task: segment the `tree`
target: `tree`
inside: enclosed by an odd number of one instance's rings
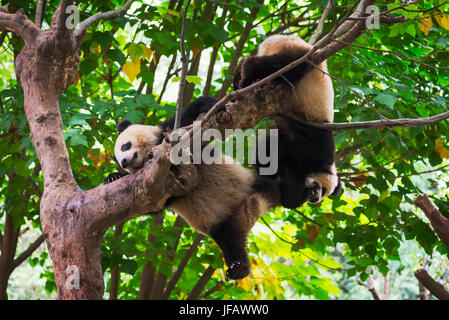
[[[300,212],[277,212],[274,219],[282,218],[296,226],[291,249],[306,254],[304,247],[320,252],[319,258],[311,261],[326,260],[327,248],[339,243],[347,244],[352,267],[345,272],[367,279],[366,266],[376,265],[382,273],[387,273],[386,260],[396,255],[401,239],[416,237],[429,253],[437,244],[426,224],[398,205],[417,189],[410,176],[423,174],[406,163],[427,160],[434,167],[443,162],[445,151],[443,137],[448,125],[440,121],[449,117],[443,110],[447,100],[446,80],[442,65],[448,59],[444,47],[445,3],[429,7],[417,3],[397,4],[377,3],[383,9],[378,16],[367,8],[373,1],[362,0],[354,3],[330,3],[323,12],[314,3],[300,7],[289,1],[279,5],[274,2],[261,6],[261,1],[215,3],[205,2],[188,9],[185,40],[190,67],[182,101],[187,102],[196,94],[200,62],[207,47],[212,49],[204,92],[223,98],[202,121],[202,129],[251,128],[278,109],[279,101],[290,86],[275,87],[269,82],[275,75],[245,89],[227,94],[239,58],[254,49],[259,26],[267,33],[294,32],[306,38],[317,40],[309,54],[293,64],[308,60],[315,64],[330,57],[330,70],[339,71],[336,88],[338,94],[336,122],[327,129],[381,128],[377,130],[346,130],[336,136],[340,174],[348,186],[366,197],[352,203],[344,199],[306,208]],[[134,1],[127,1],[120,7],[115,3],[91,8],[88,4],[79,3],[90,15],[73,31],[65,26],[69,15],[66,10],[74,1],[63,0],[58,4],[48,3],[45,12],[53,12],[49,29],[43,31],[12,5],[0,12],[0,30],[13,32],[25,42],[15,60],[16,73],[23,91],[25,111],[33,144],[42,169],[44,189],[40,203],[40,222],[53,265],[55,283],[61,299],[100,299],[103,295],[101,244],[104,235],[110,227],[116,225],[115,239],[123,239],[121,225],[132,218],[161,211],[168,196],[188,193],[195,185],[195,166],[180,166],[180,174],[192,176],[182,185],[171,171],[168,153],[171,146],[165,143],[156,148],[153,159],[138,174],[122,178],[120,183],[96,186],[86,173],[72,171],[66,140],[76,155],[86,153],[91,166],[99,166],[112,143],[112,129],[100,124],[103,115],[122,117],[113,100],[121,94],[121,102],[136,120],[148,121],[155,116],[164,117],[168,112],[156,113],[158,105],[154,99],[155,73],[163,55],[173,60],[157,99],[160,103],[169,81],[177,73],[174,67],[179,47],[181,12],[185,7],[182,2],[170,1],[162,7],[141,4],[132,17],[120,18]],[[180,261],[179,272],[155,267],[154,259],[146,262],[141,271],[141,298],[168,297],[181,272],[201,241],[197,237]],[[134,40],[126,45],[127,56],[123,55],[113,35],[129,21],[151,21],[148,17],[161,19],[157,24],[138,25],[135,35],[141,30],[152,42],[150,48]],[[177,219],[171,233],[167,261],[173,263],[180,242],[182,221]],[[198,298],[219,264],[212,260],[188,298]],[[213,70],[220,53],[229,64],[218,87],[213,84]],[[142,81],[137,92],[119,92],[114,87],[126,87],[119,75],[122,70],[132,82],[138,76]],[[164,220],[162,212],[153,218],[152,232],[146,236],[151,244],[156,245],[154,233],[160,231]],[[104,19],[118,17],[101,31],[89,32],[88,27]],[[427,48],[415,40],[420,28],[431,37],[423,39],[434,45]],[[82,103],[80,109],[92,111],[90,115],[73,115],[77,101]],[[102,140],[106,152],[85,152]],[[88,132],[76,126],[105,129],[104,135]],[[411,121],[402,119],[403,115],[417,119],[411,124],[434,124],[426,127],[409,127]],[[117,246],[105,254],[111,267],[118,267],[112,262]],[[120,264],[120,270],[137,269],[128,259]],[[35,21],[42,21],[43,1],[39,1]],[[116,296],[117,268],[110,287],[112,296]],[[63,115],[71,111],[70,128],[64,128]],[[109,94],[111,101],[103,102],[95,91]],[[379,29],[367,28],[375,17],[380,21]],[[105,86],[98,86],[99,78],[91,72],[98,69]],[[235,48],[229,49],[223,44],[236,38]],[[226,105],[227,113],[213,113],[220,105]],[[369,122],[374,116],[382,118],[374,125]],[[149,115],[143,105],[155,107]],[[249,11],[241,10],[241,4],[250,5]],[[319,214],[327,206],[331,213]],[[93,180],[98,184],[102,179],[97,175]],[[354,65],[347,69],[348,57]],[[83,99],[74,98],[79,90]],[[311,284],[299,281],[306,289]],[[416,111],[406,107],[416,104]],[[358,54],[365,49],[371,53]],[[440,27],[431,29],[434,22]],[[363,122],[356,125],[344,122]],[[166,274],[174,274],[169,281]],[[120,9],[111,10],[113,4]]]

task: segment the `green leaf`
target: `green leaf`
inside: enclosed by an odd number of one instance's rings
[[[374,98],[374,101],[387,106],[392,109],[394,105],[398,99],[394,96],[390,94],[385,93],[381,93]]]
[[[408,24],[405,30],[406,32],[407,33],[411,35],[413,37],[417,36],[416,35],[416,29],[414,24]]]
[[[80,69],[83,75],[86,75],[90,73],[95,70],[98,66],[98,60],[96,59],[85,59],[81,61],[80,65]]]
[[[134,275],[134,274],[138,268],[138,264],[135,261],[131,260],[125,260],[120,266],[120,271],[127,274]]]
[[[86,147],[88,147],[87,137],[86,136],[82,134],[82,130],[80,129],[76,129],[70,128],[68,133],[64,134],[65,138],[68,139],[69,139],[69,143],[71,146],[75,146],[82,145]]]
[[[201,85],[202,79],[200,77],[191,75],[190,76],[186,76],[186,81],[190,83],[193,83],[197,85]]]
[[[106,57],[112,60],[117,62],[122,65],[123,64],[124,64],[126,58],[122,51],[117,49],[111,49],[106,53]]]
[[[144,49],[139,45],[133,42],[128,46],[128,52],[131,58],[133,63],[135,63],[139,62],[140,59],[144,53]]]

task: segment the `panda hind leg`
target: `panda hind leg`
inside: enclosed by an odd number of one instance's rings
[[[225,274],[231,279],[238,280],[247,277],[250,273],[251,269],[246,250],[246,244],[248,231],[244,229],[235,215],[231,215],[219,224],[213,227],[209,233],[210,237],[218,244],[223,253],[226,264],[229,267]]]

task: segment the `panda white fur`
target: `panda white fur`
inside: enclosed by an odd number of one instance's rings
[[[337,176],[335,165],[335,147],[332,132],[302,125],[288,118],[285,114],[292,113],[307,120],[326,122],[333,122],[334,114],[334,95],[332,82],[329,76],[308,63],[303,63],[273,81],[277,82],[287,82],[294,85],[294,91],[283,100],[281,108],[285,111],[283,116],[279,115],[273,118],[279,131],[279,170],[270,177],[274,179],[280,178],[280,187],[283,206],[289,208],[297,208],[305,202],[316,203],[322,201],[324,197],[340,192],[341,184]],[[256,55],[250,56],[242,60],[237,69],[234,79],[234,90],[240,89],[260,80],[277,71],[306,54],[312,47],[303,40],[293,36],[275,35],[269,37],[260,44]],[[317,66],[327,73],[327,64],[325,60]]]
[[[167,207],[183,217],[189,225],[199,232],[211,237],[219,246],[223,253],[225,261],[228,266],[227,276],[232,279],[240,279],[245,277],[251,272],[246,250],[247,235],[259,217],[267,212],[270,208],[280,202],[278,189],[278,185],[271,180],[262,179],[238,163],[226,162],[225,155],[221,155],[223,164],[202,164],[196,165],[199,176],[199,183],[191,193],[183,196],[173,197],[167,200]],[[173,118],[159,126],[152,126],[132,124],[127,120],[120,122],[118,126],[119,135],[115,145],[115,159],[124,170],[133,173],[143,167],[146,157],[153,147],[162,142],[164,129],[173,125]],[[215,99],[203,97],[190,104],[184,112],[182,126],[187,125],[189,121],[193,121],[200,113],[206,111],[216,103]],[[105,183],[112,182],[124,174],[115,173],[105,178]]]

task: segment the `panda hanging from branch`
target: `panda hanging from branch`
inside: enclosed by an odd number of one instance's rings
[[[334,93],[331,78],[320,70],[327,72],[327,63],[324,61],[319,64],[318,69],[305,62],[288,71],[272,81],[286,83],[293,87],[291,95],[286,96],[281,106],[282,114],[274,117],[275,124],[279,131],[278,166],[278,171],[269,177],[279,181],[282,205],[287,208],[294,209],[306,202],[315,203],[321,202],[326,196],[339,194],[342,186],[338,178],[335,166],[335,147],[332,132],[300,124],[289,118],[288,113],[307,120],[322,122],[333,122],[334,114]],[[272,74],[305,55],[312,47],[303,40],[293,36],[275,35],[269,37],[260,44],[256,55],[247,57],[240,62],[234,77],[234,90],[242,89]],[[263,166],[257,163],[258,170]]]
[[[225,274],[232,279],[240,279],[249,275],[251,269],[246,250],[247,237],[258,218],[271,208],[280,204],[289,208],[296,208],[307,201],[314,203],[321,201],[324,197],[338,191],[340,185],[335,170],[335,150],[331,132],[302,126],[287,118],[276,117],[275,121],[279,131],[279,171],[270,176],[255,175],[250,170],[232,161],[226,160],[226,156],[221,155],[223,164],[198,164],[197,169],[200,176],[199,183],[190,194],[167,199],[166,206],[184,218],[190,226],[199,232],[211,237],[221,247],[228,269]],[[284,107],[309,119],[332,122],[333,118],[333,88],[330,80],[304,63],[283,75],[288,81],[296,86],[296,94],[286,98]],[[137,125],[123,119],[117,126],[119,135],[116,141],[113,159],[121,166],[122,173],[112,173],[105,179],[105,183],[110,183],[129,173],[133,173],[143,167],[153,147],[161,143],[167,130],[173,128],[174,117],[157,126]],[[258,55],[248,57],[241,62],[235,76],[234,85],[235,89],[243,88],[271,74],[304,55],[310,48],[301,39],[282,36],[271,36],[260,45]],[[209,97],[203,97],[194,101],[182,112],[181,127],[192,124],[200,115],[206,113],[216,104],[217,100]],[[325,62],[320,67],[325,68]],[[274,81],[283,81],[281,78]]]

